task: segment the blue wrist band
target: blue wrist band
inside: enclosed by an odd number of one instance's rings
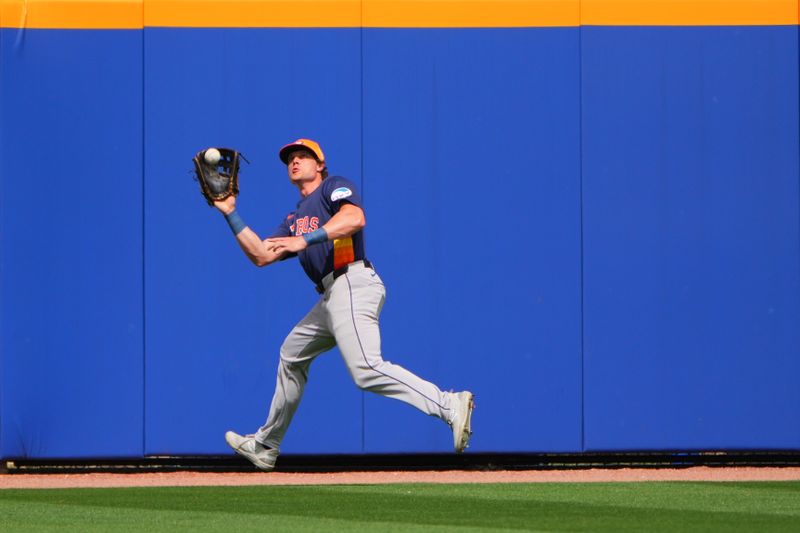
[[[303,237],[308,245],[320,243],[328,241],[328,234],[324,228],[320,228],[312,232],[304,235]]]
[[[236,210],[235,210],[229,214],[225,215],[225,217],[234,235],[238,235],[246,226],[246,225]]]

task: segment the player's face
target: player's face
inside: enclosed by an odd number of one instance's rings
[[[306,150],[298,150],[289,154],[287,162],[287,168],[289,179],[293,182],[307,181],[315,179],[318,173],[322,171],[324,165],[318,162],[314,156]]]

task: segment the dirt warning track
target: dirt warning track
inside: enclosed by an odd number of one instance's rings
[[[0,474],[0,489],[39,488],[94,488],[117,487],[180,486],[310,485],[365,484],[416,483],[464,483],[599,482],[676,481],[780,481],[800,480],[800,467],[692,467],[678,469],[634,468],[604,469],[500,471],[387,471],[320,473],[255,472],[251,473],[163,472],[115,474],[109,473],[65,474]]]

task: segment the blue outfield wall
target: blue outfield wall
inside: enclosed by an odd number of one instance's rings
[[[258,270],[243,256],[220,215],[205,204],[190,176],[193,152],[210,145],[237,147],[253,162],[243,166],[239,207],[249,225],[265,236],[297,201],[276,155],[277,147],[301,135],[319,139],[333,171],[361,184],[367,211],[366,247],[388,287],[383,316],[383,355],[447,389],[469,387],[478,396],[472,452],[563,452],[698,449],[800,449],[800,188],[797,27],[593,27],[577,28],[455,29],[288,29],[0,30],[0,238],[0,350],[0,456],[8,458],[109,457],[229,453],[222,436],[227,428],[249,433],[264,421],[271,398],[280,342],[318,297],[295,260]],[[448,452],[452,442],[447,426],[400,403],[358,391],[335,350],[315,361],[303,402],[283,446],[283,453]]]
[[[0,457],[74,457],[137,456],[142,454],[143,347],[142,196],[142,32],[133,31],[69,32],[0,30],[0,178],[2,182],[0,290],[2,295],[0,343]]]
[[[190,177],[191,155],[207,146],[230,146],[239,149],[253,164],[243,164],[237,208],[250,227],[266,238],[293,208],[298,198],[276,153],[279,147],[303,135],[320,139],[334,170],[361,184],[360,37],[359,30],[260,30],[170,29],[146,28],[145,33],[145,171],[146,430],[145,449],[147,454],[222,453],[230,451],[221,435],[229,429],[250,433],[265,421],[274,386],[279,347],[292,326],[304,316],[318,296],[295,259],[264,269],[255,268],[241,251],[219,212],[207,205]],[[336,351],[320,357],[311,370],[307,393],[283,447],[296,453],[361,451],[362,439],[362,396],[349,377]],[[199,81],[198,73],[209,72],[209,65],[223,65],[227,68]],[[218,322],[229,335],[213,333],[214,324]],[[319,80],[308,86],[308,75]]]
[[[577,28],[530,29],[366,30],[364,38],[364,189],[368,210],[368,249],[388,287],[383,326],[385,358],[405,365],[444,388],[468,387],[476,394],[475,431],[471,451],[581,451],[580,274],[580,201],[579,34]],[[425,420],[402,404],[368,394],[365,399],[365,452],[451,451],[448,428],[435,419]]]
[[[800,288],[800,142],[798,126],[798,26],[779,27],[663,28],[586,28],[582,29],[584,349],[585,448],[589,451],[628,449],[768,448],[797,449],[800,442]]]

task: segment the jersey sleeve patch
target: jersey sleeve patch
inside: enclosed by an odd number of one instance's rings
[[[350,188],[344,187],[339,187],[332,192],[330,197],[332,202],[338,201],[351,196],[353,194]]]

